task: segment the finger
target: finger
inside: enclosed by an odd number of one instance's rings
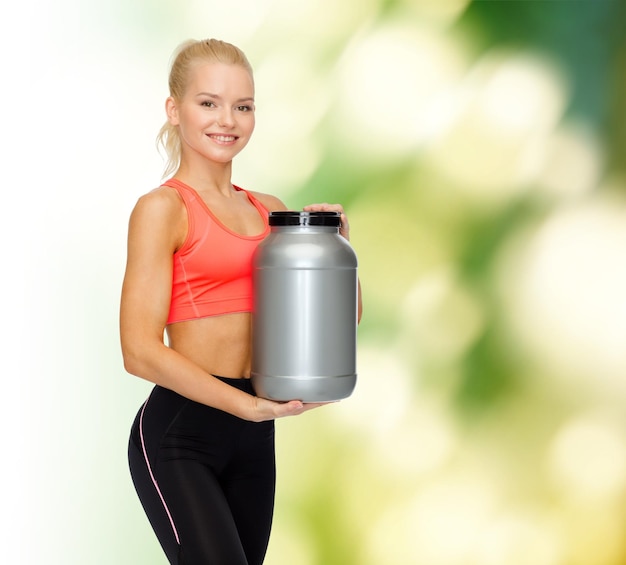
[[[338,204],[320,203],[315,203],[304,206],[303,210],[307,212],[326,211],[338,212],[340,215],[340,234],[349,241],[349,235],[350,229],[349,222],[342,205]]]
[[[304,210],[308,210],[314,208],[321,210],[330,211],[338,211],[343,212],[343,206],[340,204],[330,204],[326,202],[321,203],[314,203],[307,205],[303,207]]]
[[[304,403],[296,400],[283,403],[280,404],[276,410],[276,418],[299,415],[303,413],[326,405],[335,403],[337,401]]]
[[[312,409],[330,405],[338,403],[340,401],[328,401],[326,402],[322,402],[306,403],[305,402],[303,406],[305,411],[311,410]]]
[[[283,403],[277,403],[275,410],[276,417],[282,417],[296,415],[301,414],[304,410],[304,405],[301,401],[296,400],[287,402]]]

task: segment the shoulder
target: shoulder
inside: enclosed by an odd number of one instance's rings
[[[178,249],[186,234],[187,226],[186,210],[183,200],[176,190],[165,186],[161,186],[145,194],[139,198],[131,214],[129,224],[129,239],[134,240],[141,240],[146,238],[156,244],[164,244],[167,248]]]
[[[182,202],[182,198],[176,189],[163,185],[151,190],[139,198],[137,204],[139,205],[153,207],[178,207]]]
[[[253,191],[247,191],[256,199],[266,208],[271,212],[279,210],[287,210],[286,205],[278,198],[272,195]]]
[[[131,217],[147,217],[154,220],[160,217],[164,219],[170,219],[178,215],[184,208],[184,204],[180,195],[175,189],[165,186],[160,186],[141,196],[137,201],[133,210]]]

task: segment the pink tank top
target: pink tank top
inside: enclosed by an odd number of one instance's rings
[[[253,236],[240,235],[223,225],[193,188],[175,179],[170,179],[163,184],[178,191],[187,209],[188,233],[183,245],[173,256],[173,279],[168,324],[199,318],[239,312],[251,312],[253,303],[252,288],[252,256],[257,246],[270,232],[268,221],[269,211],[248,192],[236,186],[237,191],[243,191],[264,219],[265,229],[261,234]]]

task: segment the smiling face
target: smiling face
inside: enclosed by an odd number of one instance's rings
[[[229,163],[248,143],[255,126],[254,105],[254,83],[249,71],[241,66],[216,62],[208,63],[204,62],[196,65],[190,70],[188,83],[184,94],[179,101],[171,97],[167,99],[166,108],[169,122],[178,128],[180,138],[183,159],[203,158],[216,163]]]

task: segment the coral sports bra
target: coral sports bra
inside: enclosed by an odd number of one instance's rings
[[[175,179],[170,179],[163,184],[178,191],[187,209],[188,231],[184,244],[173,254],[173,276],[171,301],[167,324],[205,317],[241,312],[251,312],[253,303],[252,288],[252,256],[257,246],[270,232],[268,220],[269,212],[261,203],[248,192],[236,186],[237,191],[243,191],[264,219],[265,229],[260,235],[246,236],[234,232],[221,223],[193,188]]]

